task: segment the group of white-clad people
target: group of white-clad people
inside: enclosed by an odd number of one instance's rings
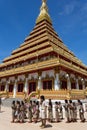
[[[40,101],[34,101],[30,100],[29,103],[27,100],[23,101],[13,101],[11,106],[12,110],[12,121],[11,121],[12,123],[17,122],[22,123],[28,120],[29,123],[35,122],[36,124],[39,120],[40,121],[42,122],[40,127],[43,128],[47,127],[46,126],[46,120],[48,120],[50,122],[61,122],[64,116],[63,116],[65,112],[66,123],[67,121],[67,123],[72,122],[77,122],[77,111],[79,114],[79,120],[80,118],[81,122],[85,122],[84,114],[84,110],[82,102],[79,100],[76,102],[71,101],[73,100],[65,100],[65,103],[63,104],[60,103],[62,102],[52,102],[50,98],[48,101],[46,101],[44,96],[42,96],[44,95],[40,96]]]

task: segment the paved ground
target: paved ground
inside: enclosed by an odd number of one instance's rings
[[[0,130],[10,130],[8,129],[13,130],[30,130],[28,129],[33,130],[38,130],[42,129],[39,127],[41,123],[34,124],[34,123],[31,124],[27,122],[22,124],[17,123],[13,123],[9,122],[11,121],[11,108],[6,107],[2,107],[2,112],[0,114]],[[87,130],[87,122],[83,123],[79,122],[81,121],[79,119],[77,123],[68,123],[70,124],[65,123],[65,120],[64,120],[60,123],[48,123],[47,121],[47,127],[44,129],[51,130]],[[87,112],[85,115],[85,116],[87,120]]]

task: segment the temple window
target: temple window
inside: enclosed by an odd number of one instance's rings
[[[66,80],[62,80],[61,83],[61,89],[67,89],[67,81]]]
[[[14,65],[14,68],[17,68],[17,65]]]
[[[29,94],[34,91],[36,91],[36,82],[29,82],[28,90],[28,94]]]
[[[25,63],[24,61],[24,65],[28,65],[28,64],[27,60]]]
[[[83,88],[82,84],[79,84],[79,89],[82,90]]]
[[[5,89],[5,85],[1,85],[1,90],[0,91],[4,91]]]
[[[45,80],[47,81],[43,81],[43,90],[49,89],[47,90],[52,90],[52,80]]]
[[[18,86],[18,92],[23,92],[24,83],[23,85],[23,83],[19,83]]]
[[[76,83],[75,82],[71,82],[71,89],[76,89]]]
[[[9,92],[13,92],[13,85],[9,85]]]

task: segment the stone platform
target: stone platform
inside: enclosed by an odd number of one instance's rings
[[[3,130],[10,130],[8,129],[13,130],[40,130],[41,128],[39,127],[41,123],[40,122],[35,124],[36,123],[31,123],[33,124],[28,123],[27,119],[26,122],[22,124],[18,123],[11,123],[11,108],[7,107],[3,107],[2,105],[2,112],[0,114],[0,129]],[[44,129],[51,130],[78,130],[76,129],[81,130],[87,130],[87,122],[83,123],[79,122],[81,121],[79,119],[77,123],[69,123],[69,124],[64,122],[66,121],[64,119],[62,122],[58,123],[51,123],[47,122],[47,127]],[[85,113],[85,117],[87,120],[87,113]]]

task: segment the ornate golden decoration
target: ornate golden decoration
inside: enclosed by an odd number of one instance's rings
[[[6,96],[7,99],[9,96],[9,92],[7,91],[2,91],[4,92],[0,92],[0,97]]]
[[[50,17],[48,13],[48,8],[46,4],[46,0],[42,0],[42,5],[40,9],[40,13],[36,21],[36,24],[43,20],[47,20],[48,22],[52,23]]]
[[[38,89],[35,91],[34,91],[31,93],[30,94],[27,98],[27,99],[29,102],[32,97],[37,95],[37,98],[40,98],[40,90]]]
[[[64,99],[70,100],[71,99],[75,100],[80,99],[85,99],[87,95],[87,90],[79,90],[73,89],[75,90],[49,90],[51,91],[47,90],[40,90],[40,95],[44,95],[46,98],[47,99],[51,99],[49,98],[54,99],[55,99],[58,100],[56,99],[62,100],[66,100]]]

